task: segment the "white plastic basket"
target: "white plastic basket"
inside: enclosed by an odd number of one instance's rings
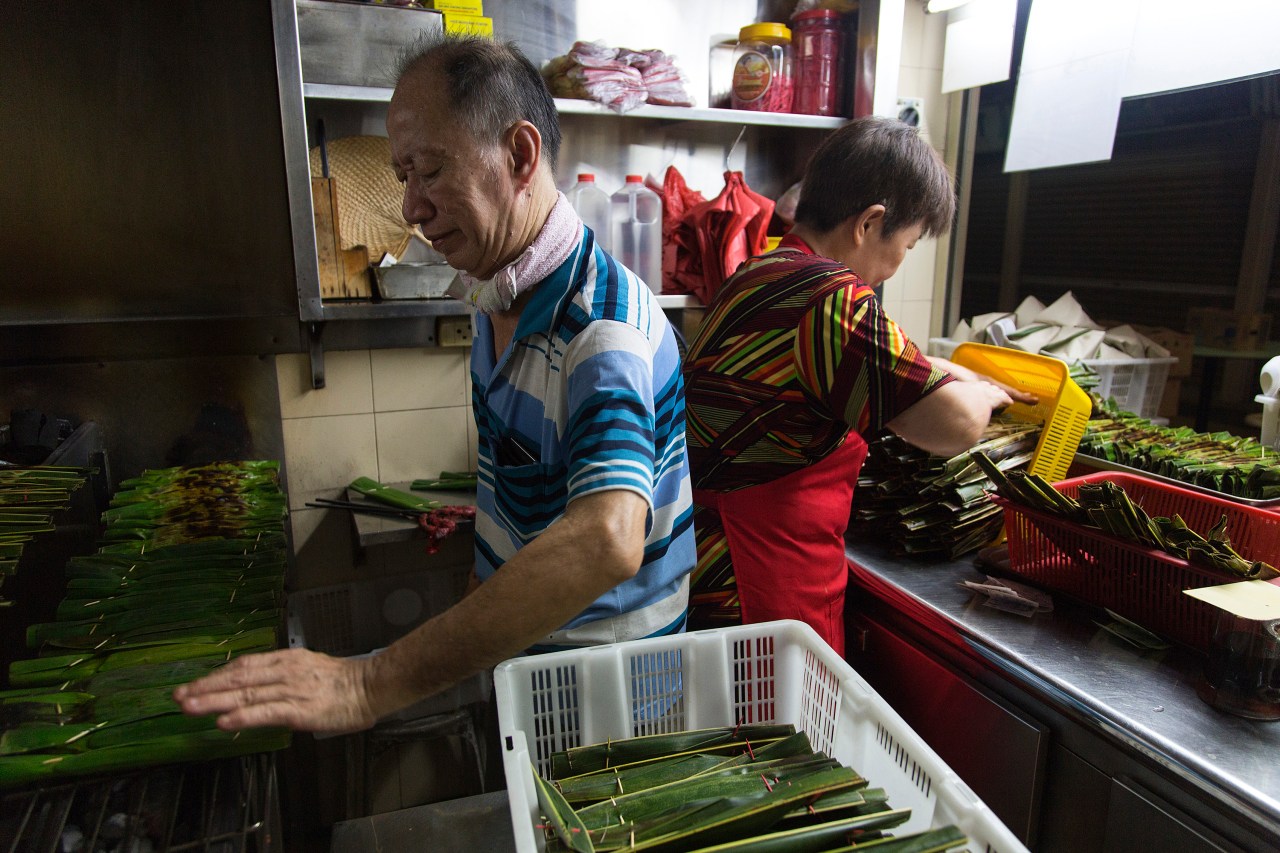
[[[896,831],[900,835],[953,824],[968,836],[972,853],[1011,853],[1027,849],[876,692],[808,626],[798,621],[778,621],[654,638],[514,659],[500,664],[494,673],[501,741],[517,852],[524,853],[546,850],[532,770],[546,774],[551,754],[569,747],[629,737],[743,723],[790,723],[807,733],[814,748],[859,771],[873,786],[883,787],[893,808],[911,808],[911,820]]]
[[[1098,374],[1098,383],[1094,390],[1103,398],[1114,398],[1120,408],[1146,418],[1157,417],[1171,366],[1179,360],[1175,357],[1160,358],[1084,359],[1080,361]],[[927,354],[948,359],[960,342],[945,338],[929,338]]]

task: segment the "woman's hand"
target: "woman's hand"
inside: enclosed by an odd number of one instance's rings
[[[956,380],[964,382],[985,382],[995,386],[1005,393],[1009,399],[1004,405],[1014,402],[1018,402],[1030,405],[1035,405],[1039,401],[1036,396],[963,366],[942,358],[927,356],[927,360],[934,366],[944,370],[951,374]],[[1004,407],[1000,406],[993,409]]]
[[[207,676],[176,688],[173,695],[185,714],[193,716],[218,714],[217,727],[227,731],[266,726],[285,726],[295,730],[343,733],[370,728],[377,720],[367,694],[368,658],[338,658],[302,649],[290,649],[238,657]]]

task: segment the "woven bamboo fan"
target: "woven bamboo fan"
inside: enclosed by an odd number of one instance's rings
[[[330,173],[338,195],[338,224],[341,248],[348,249],[363,246],[368,249],[369,260],[376,264],[385,253],[390,253],[398,259],[402,257],[412,237],[412,228],[402,217],[403,190],[390,166],[391,158],[389,141],[385,137],[371,136],[354,136],[331,140],[326,146]],[[310,170],[313,177],[323,176],[319,147],[310,150]]]

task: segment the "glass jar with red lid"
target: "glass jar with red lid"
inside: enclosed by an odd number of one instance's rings
[[[801,114],[835,116],[841,113],[844,76],[843,55],[844,34],[841,15],[832,9],[812,9],[798,14],[792,19],[793,31],[794,94],[792,112]]]

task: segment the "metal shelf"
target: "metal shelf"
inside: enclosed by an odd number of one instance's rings
[[[305,98],[314,99],[340,100],[364,102],[380,102],[385,103],[390,101],[393,89],[389,88],[317,83],[303,83],[303,94]]]
[[[324,300],[316,294],[302,298],[300,304],[300,314],[311,364],[312,387],[324,388],[324,327],[329,322],[370,321],[468,315],[469,308],[462,303],[451,299],[338,301]],[[555,99],[559,113],[610,118],[636,118],[672,121],[693,121],[789,127],[834,127],[842,123],[840,119],[727,110],[644,106],[621,117],[596,102]],[[303,101],[326,101],[356,104],[387,104],[394,93],[391,88],[303,82],[302,90]],[[700,307],[700,302],[692,296],[658,296],[658,304],[664,311]]]
[[[369,301],[335,302],[322,302],[323,320],[354,320],[462,315],[468,313],[467,305],[451,298],[444,299],[400,300],[375,302]]]
[[[677,107],[645,105],[625,113],[617,113],[594,101],[557,98],[554,102],[560,115],[581,115],[620,119],[633,118],[673,121],[686,121],[773,127],[831,129],[841,126],[847,120],[843,118],[726,109]],[[373,103],[388,103],[391,97],[393,89],[330,84],[307,83],[303,85],[305,98]]]
[[[845,123],[845,118],[726,109],[645,105],[625,113],[616,113],[598,102],[556,98],[555,103],[560,115],[589,115],[618,118],[636,118],[675,121],[685,121],[773,127],[833,129]]]
[[[241,757],[145,768],[125,773],[109,773],[6,791],[0,797],[0,840],[5,850],[40,851],[63,850],[64,832],[73,830],[83,836],[83,849],[190,851],[237,851],[241,853],[267,853],[284,848],[275,753],[259,753]]]
[[[424,299],[420,300],[326,302],[322,303],[323,320],[353,320],[465,315],[470,310],[463,303],[453,299]],[[660,307],[665,310],[675,310],[703,306],[696,297],[688,295],[658,295],[657,300]]]

